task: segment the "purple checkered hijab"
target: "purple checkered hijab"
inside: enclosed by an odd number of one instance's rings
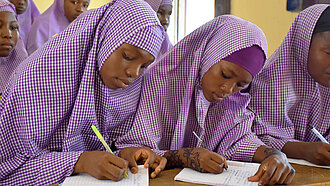
[[[141,145],[151,147],[157,153],[162,154],[166,150],[179,149],[185,147],[199,147],[201,144],[192,133],[194,131],[201,137],[208,148],[223,155],[231,159],[251,161],[255,151],[259,146],[263,144],[251,131],[252,122],[254,115],[245,109],[249,100],[249,95],[246,93],[236,93],[220,102],[210,103],[204,97],[200,86],[201,79],[207,70],[222,59],[239,50],[255,45],[260,46],[266,55],[267,51],[267,45],[265,36],[261,30],[255,25],[247,21],[237,17],[229,15],[224,15],[216,18],[202,26],[184,38],[167,53],[155,63],[150,66],[143,76],[143,86],[139,105],[133,127],[126,135],[121,137],[116,143],[119,148],[123,148],[129,146],[139,146]]]
[[[169,51],[170,47],[171,49],[173,45],[172,44],[167,33],[165,33],[165,37],[160,49],[159,53],[157,57],[158,58],[159,58],[168,51]],[[172,1],[164,0],[163,1],[157,0],[145,0],[152,8],[157,14],[160,5],[165,5],[169,3],[170,2],[171,2],[170,6],[171,4],[172,6]]]
[[[159,4],[162,5],[172,5],[173,1],[172,3],[172,0],[161,0],[163,1]]]
[[[145,2],[137,0],[115,0],[99,8],[90,11],[40,48],[20,65],[16,76],[12,76],[10,86],[4,93],[0,101],[0,142],[0,169],[0,185],[48,185],[62,182],[64,178],[72,173],[74,166],[82,151],[97,150],[104,150],[102,145],[91,129],[92,123],[96,126],[109,144],[114,139],[128,131],[130,126],[122,126],[123,123],[133,123],[126,120],[132,119],[138,103],[140,92],[141,78],[138,79],[126,89],[111,90],[107,88],[101,80],[99,70],[105,61],[121,44],[126,43],[136,46],[156,56],[162,42],[164,31],[153,11]]]
[[[148,3],[155,12],[157,12],[160,5],[162,1],[163,0],[143,0]]]
[[[256,133],[266,144],[281,150],[286,142],[296,140],[310,142],[319,140],[307,126],[311,123],[329,142],[330,138],[329,127],[330,129],[330,89],[318,84],[309,74],[307,68],[307,62],[310,44],[314,28],[321,14],[329,5],[323,5],[319,4],[310,7],[299,13],[292,25],[288,33],[280,46],[267,61],[265,66],[261,73],[253,80],[251,91],[251,100],[249,108],[258,115],[253,125],[253,129]]]
[[[25,12],[22,14],[18,15],[18,20],[20,27],[20,35],[24,42],[25,46],[27,45],[27,40],[29,32],[31,28],[32,24],[36,18],[40,15],[40,13],[38,9],[33,0],[27,0],[29,1],[29,5]]]
[[[35,19],[30,30],[28,37],[28,41],[26,45],[27,50],[29,55],[30,55],[39,48],[51,38],[56,34],[57,34],[64,30],[70,23],[65,14],[64,9],[64,0],[54,0],[53,4],[43,13]]]
[[[0,95],[4,90],[7,83],[11,75],[19,64],[27,57],[27,53],[25,49],[25,47],[21,38],[19,38],[17,43],[15,47],[7,57],[0,57]],[[6,0],[0,0],[0,11],[7,11],[12,12],[16,15],[15,6]]]

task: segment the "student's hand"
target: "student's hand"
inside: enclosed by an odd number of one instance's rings
[[[322,165],[330,165],[330,144],[328,144],[321,142],[288,142],[283,146],[282,150],[288,157],[293,158],[300,159],[304,159],[315,164]]]
[[[165,158],[154,153],[150,148],[146,147],[128,147],[123,149],[119,152],[119,156],[127,160],[129,163],[128,165],[132,173],[134,174],[138,172],[138,169],[137,164],[144,164],[145,169],[146,168],[150,168],[149,167],[154,170],[149,177],[154,178],[161,173],[160,172],[165,168],[167,162],[166,158]]]
[[[177,150],[173,150],[167,151],[164,155],[164,157],[168,160],[168,164],[167,168],[182,168],[184,167],[193,169],[200,172],[208,172],[216,174],[222,173],[224,168],[228,167],[226,162],[225,157],[222,156],[216,153],[203,148],[184,148]]]
[[[77,162],[76,162],[73,174],[80,173],[87,173],[94,177],[98,179],[119,181],[120,180],[124,177],[124,173],[127,173],[128,169],[128,162],[125,160],[108,152],[98,151],[84,151],[80,156]]]
[[[284,153],[277,153],[269,156],[264,160],[261,163],[258,170],[255,175],[248,178],[249,181],[253,181],[254,182],[258,181],[260,185],[264,185],[285,184],[290,184],[295,174],[295,170],[293,168],[288,162],[286,157]]]
[[[330,165],[330,144],[328,144],[321,142],[310,142],[306,143],[305,149],[304,147],[305,153],[304,159],[315,164],[322,165]]]

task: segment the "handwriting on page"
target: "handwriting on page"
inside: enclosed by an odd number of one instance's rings
[[[82,186],[92,185],[103,186],[125,186],[129,185],[134,186],[148,186],[149,184],[149,176],[148,169],[144,168],[143,165],[139,165],[141,166],[138,166],[139,170],[137,174],[132,174],[129,170],[128,174],[128,178],[124,178],[120,181],[117,182],[109,180],[99,180],[93,177],[88,174],[81,174],[73,176],[67,177],[63,183],[62,186],[73,186],[77,185]]]
[[[198,172],[191,169],[186,168],[181,171],[174,179],[177,180],[182,181],[202,184],[217,185],[224,185],[228,186],[233,185],[238,185],[257,186],[259,182],[250,182],[248,181],[248,177],[253,176],[257,171],[260,164],[252,163],[248,163],[232,161],[227,161],[228,163],[228,169],[226,170],[222,173],[221,174],[203,173]]]

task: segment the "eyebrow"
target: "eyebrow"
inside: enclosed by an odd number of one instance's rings
[[[235,77],[239,77],[237,75],[233,70],[229,69],[227,70]],[[243,81],[239,81],[244,83],[247,84],[251,83],[252,82]]]

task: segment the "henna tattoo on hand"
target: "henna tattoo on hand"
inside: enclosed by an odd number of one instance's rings
[[[281,155],[283,155],[283,153],[276,149],[272,148],[266,148],[264,151],[264,152],[266,155],[264,159],[264,160],[268,158],[268,157],[276,154]]]
[[[164,157],[168,160],[166,165],[166,169],[175,168],[182,168],[184,165],[183,161],[181,159],[179,154],[179,150],[169,150],[171,151],[167,151],[164,155]]]
[[[200,153],[198,152],[192,152],[195,150],[192,148],[188,148],[184,149],[183,157],[186,158],[187,165],[185,166],[193,169],[194,169],[194,170],[202,172],[204,170],[201,167],[200,161],[199,156],[200,158]]]

